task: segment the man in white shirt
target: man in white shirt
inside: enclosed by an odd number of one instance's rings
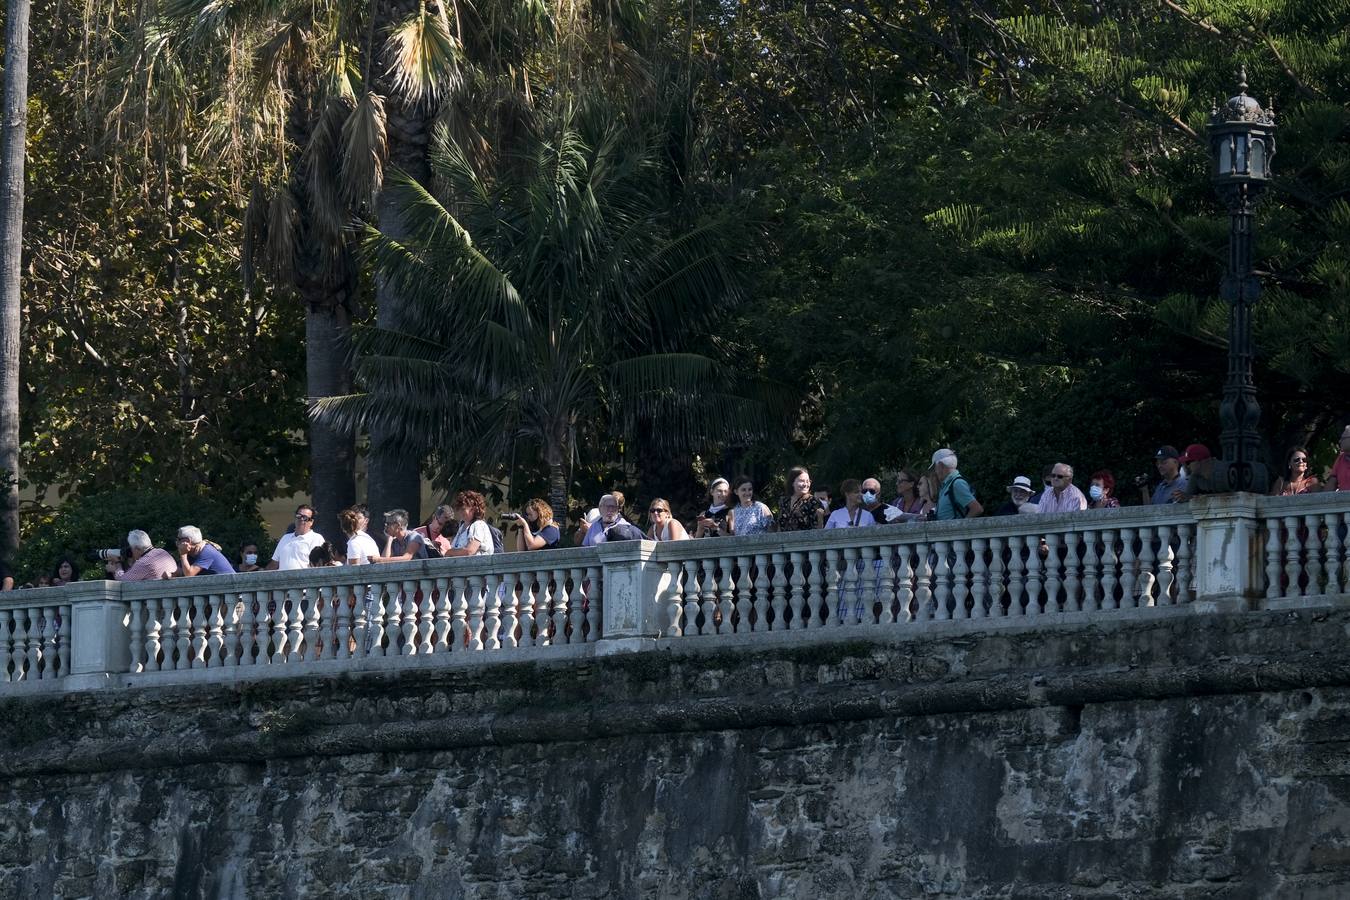
[[[1053,465],[1051,476],[1051,487],[1043,493],[1037,507],[1039,513],[1059,513],[1085,510],[1088,505],[1085,495],[1072,483],[1073,468],[1064,463],[1058,462]]]
[[[283,536],[278,543],[266,570],[286,570],[308,568],[311,551],[325,542],[322,535],[312,529],[315,515],[313,508],[307,505],[301,505],[296,510],[294,531]]]

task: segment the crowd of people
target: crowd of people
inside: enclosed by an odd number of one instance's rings
[[[836,495],[814,484],[808,469],[797,467],[787,473],[788,490],[774,511],[757,497],[755,481],[747,477],[713,479],[708,490],[708,504],[687,524],[674,517],[671,502],[657,496],[648,503],[646,530],[630,521],[624,492],[613,489],[580,519],[571,541],[580,547],[625,540],[677,541],[803,530],[885,526],[924,520],[956,520],[975,517],[1062,513],[1121,506],[1116,479],[1110,470],[1095,470],[1080,489],[1072,465],[1059,461],[1043,467],[1039,486],[1026,474],[1013,475],[1005,489],[1007,497],[989,510],[960,471],[956,452],[943,447],[932,454],[930,467],[921,473],[907,467],[894,474],[894,493],[885,501],[879,477],[843,479]],[[382,542],[369,534],[370,513],[364,504],[341,510],[338,519],[344,539],[333,543],[314,530],[315,510],[307,504],[297,507],[292,525],[278,541],[269,561],[262,563],[257,542],[243,543],[233,561],[194,524],[178,528],[174,553],[156,546],[144,530],[131,530],[120,553],[109,553],[105,565],[108,578],[130,581],[329,566],[375,564],[436,557],[479,556],[509,551],[539,551],[562,546],[563,533],[548,502],[537,498],[500,517],[508,535],[486,520],[487,499],[475,490],[460,491],[450,504],[438,506],[423,524],[410,529],[407,510],[396,509],[383,513]],[[1191,443],[1183,452],[1168,444],[1152,454],[1158,480],[1135,479],[1142,504],[1185,503],[1198,493],[1215,461],[1207,446]],[[1320,478],[1312,472],[1307,448],[1291,448],[1271,491],[1275,496],[1350,490],[1350,429],[1341,434],[1338,456]],[[59,586],[79,580],[79,567],[72,557],[63,557],[31,586]],[[11,573],[0,567],[0,590],[14,589]]]

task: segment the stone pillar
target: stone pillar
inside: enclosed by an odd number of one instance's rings
[[[1204,495],[1192,499],[1189,505],[1197,520],[1195,551],[1196,570],[1195,605],[1197,612],[1210,612],[1221,609],[1238,611],[1257,608],[1262,593],[1261,568],[1263,557],[1259,540],[1258,495],[1246,492]]]
[[[602,621],[601,635],[596,650],[601,655],[650,649],[664,629],[666,612],[660,601],[669,576],[664,566],[652,559],[657,545],[654,541],[643,540],[600,544],[596,548],[603,570]]]
[[[114,686],[116,677],[127,674],[130,665],[129,634],[129,612],[127,604],[121,597],[122,584],[112,581],[78,583],[68,588],[71,611],[71,656],[70,673],[64,680],[64,687],[76,690],[104,688]]]

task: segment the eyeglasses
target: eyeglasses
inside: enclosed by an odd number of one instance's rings
[[[1052,474],[1051,477],[1053,479],[1062,479],[1071,477],[1067,474]]]
[[[664,513],[668,513],[669,510],[662,508],[649,508],[649,514]]]
[[[295,520],[299,522],[312,522],[314,517],[312,516],[296,515]]]
[[[1306,457],[1296,457],[1291,460],[1292,463],[1296,464],[1300,463],[1307,464],[1307,460]]]

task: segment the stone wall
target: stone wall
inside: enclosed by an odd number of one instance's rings
[[[676,651],[391,674],[85,693],[0,700],[0,898],[65,897],[898,897],[1346,897],[1350,884],[1350,607],[1204,615],[1174,608],[1142,621],[1100,621],[876,638],[794,648],[791,631],[709,651],[687,640]]]

